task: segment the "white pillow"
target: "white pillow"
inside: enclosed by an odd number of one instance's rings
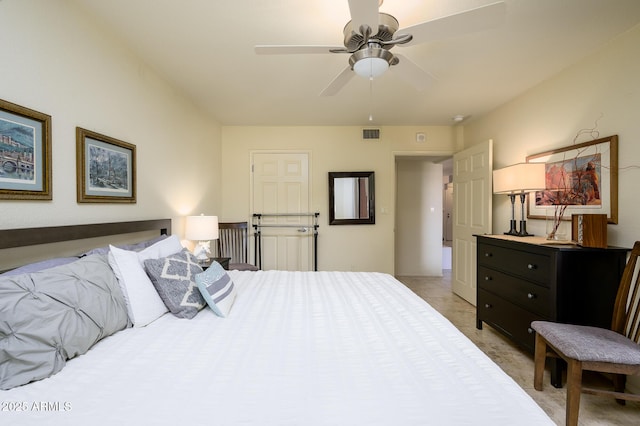
[[[150,323],[168,311],[166,306],[158,294],[144,269],[143,262],[148,259],[155,259],[172,255],[182,250],[179,238],[173,235],[152,245],[139,252],[124,250],[110,245],[108,258],[109,263],[117,278],[125,300],[128,314],[134,327],[141,327]]]

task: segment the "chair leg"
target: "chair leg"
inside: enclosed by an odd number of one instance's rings
[[[622,392],[622,394],[625,390],[626,384],[626,380],[627,376],[623,374],[614,374],[613,377],[614,390],[617,392]],[[626,405],[626,400],[616,398],[616,402],[621,405]]]
[[[566,426],[578,426],[578,418],[581,392],[582,372],[582,362],[575,360],[568,360],[567,379],[567,387],[566,410]]]
[[[546,342],[539,334],[536,334],[535,341],[534,369],[534,388],[539,391],[543,391],[543,378],[545,366],[546,354],[547,347]]]

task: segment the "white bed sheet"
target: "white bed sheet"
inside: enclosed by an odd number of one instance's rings
[[[207,308],[190,321],[167,314],[144,328],[126,329],[100,342],[86,354],[68,362],[67,366],[54,377],[0,393],[0,401],[11,410],[0,412],[2,424],[25,425],[59,424],[66,425],[138,424],[143,425],[393,425],[534,425],[553,424],[535,402],[508,376],[441,315],[394,278],[382,273],[330,272],[305,273],[277,271],[231,272],[239,294],[228,318],[218,318]]]

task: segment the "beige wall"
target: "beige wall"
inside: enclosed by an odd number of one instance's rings
[[[93,21],[65,1],[0,1],[0,44],[2,51],[0,78],[0,98],[51,115],[52,129],[53,200],[49,202],[17,201],[0,201],[0,228],[9,228],[169,217],[174,218],[174,231],[182,233],[182,216],[191,213],[212,213],[220,209],[220,127],[200,111],[138,59],[109,32],[102,31],[99,23]],[[137,145],[137,205],[76,204],[76,125]]]
[[[619,134],[619,224],[608,226],[609,244],[630,247],[634,241],[640,239],[640,220],[638,214],[640,203],[637,193],[637,184],[640,180],[640,25],[636,27],[612,42],[605,48],[487,115],[465,126],[464,137],[467,146],[489,139],[494,139],[494,167],[499,168],[524,160],[527,155],[570,145],[579,131],[597,126],[600,137]],[[494,196],[493,226],[496,233],[508,228],[510,210],[507,197]],[[545,230],[544,220],[529,220],[527,227],[529,232],[543,234]],[[579,137],[578,142],[592,140],[589,134]]]
[[[393,273],[394,263],[395,179],[395,155],[408,155],[451,154],[455,147],[456,133],[453,128],[446,126],[422,127],[382,127],[380,141],[362,141],[360,127],[242,127],[224,126],[222,130],[222,171],[223,179],[221,220],[250,220],[252,212],[250,202],[250,156],[252,152],[285,150],[309,152],[311,161],[310,173],[311,183],[311,211],[320,213],[318,261],[320,270],[345,270],[376,271]],[[329,171],[375,171],[376,211],[376,225],[328,226],[328,192],[327,175]],[[424,143],[416,143],[416,132],[425,132],[428,140]]]

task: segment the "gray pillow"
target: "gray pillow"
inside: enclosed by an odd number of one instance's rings
[[[180,318],[192,319],[206,304],[195,282],[195,275],[203,271],[195,257],[188,250],[184,249],[182,251],[168,257],[156,259],[149,259],[144,261],[146,272],[161,298],[171,313]]]
[[[106,256],[92,255],[65,265],[34,273],[0,277],[0,389],[7,389],[51,376],[63,368],[67,360],[87,352],[96,342],[126,327],[128,322],[124,299],[114,274],[109,266]]]
[[[75,261],[79,259],[79,257],[64,257],[60,258],[49,259],[21,266],[17,268],[4,272],[0,276],[19,275],[20,274],[38,272],[43,270],[52,268],[58,266],[64,265]]]

